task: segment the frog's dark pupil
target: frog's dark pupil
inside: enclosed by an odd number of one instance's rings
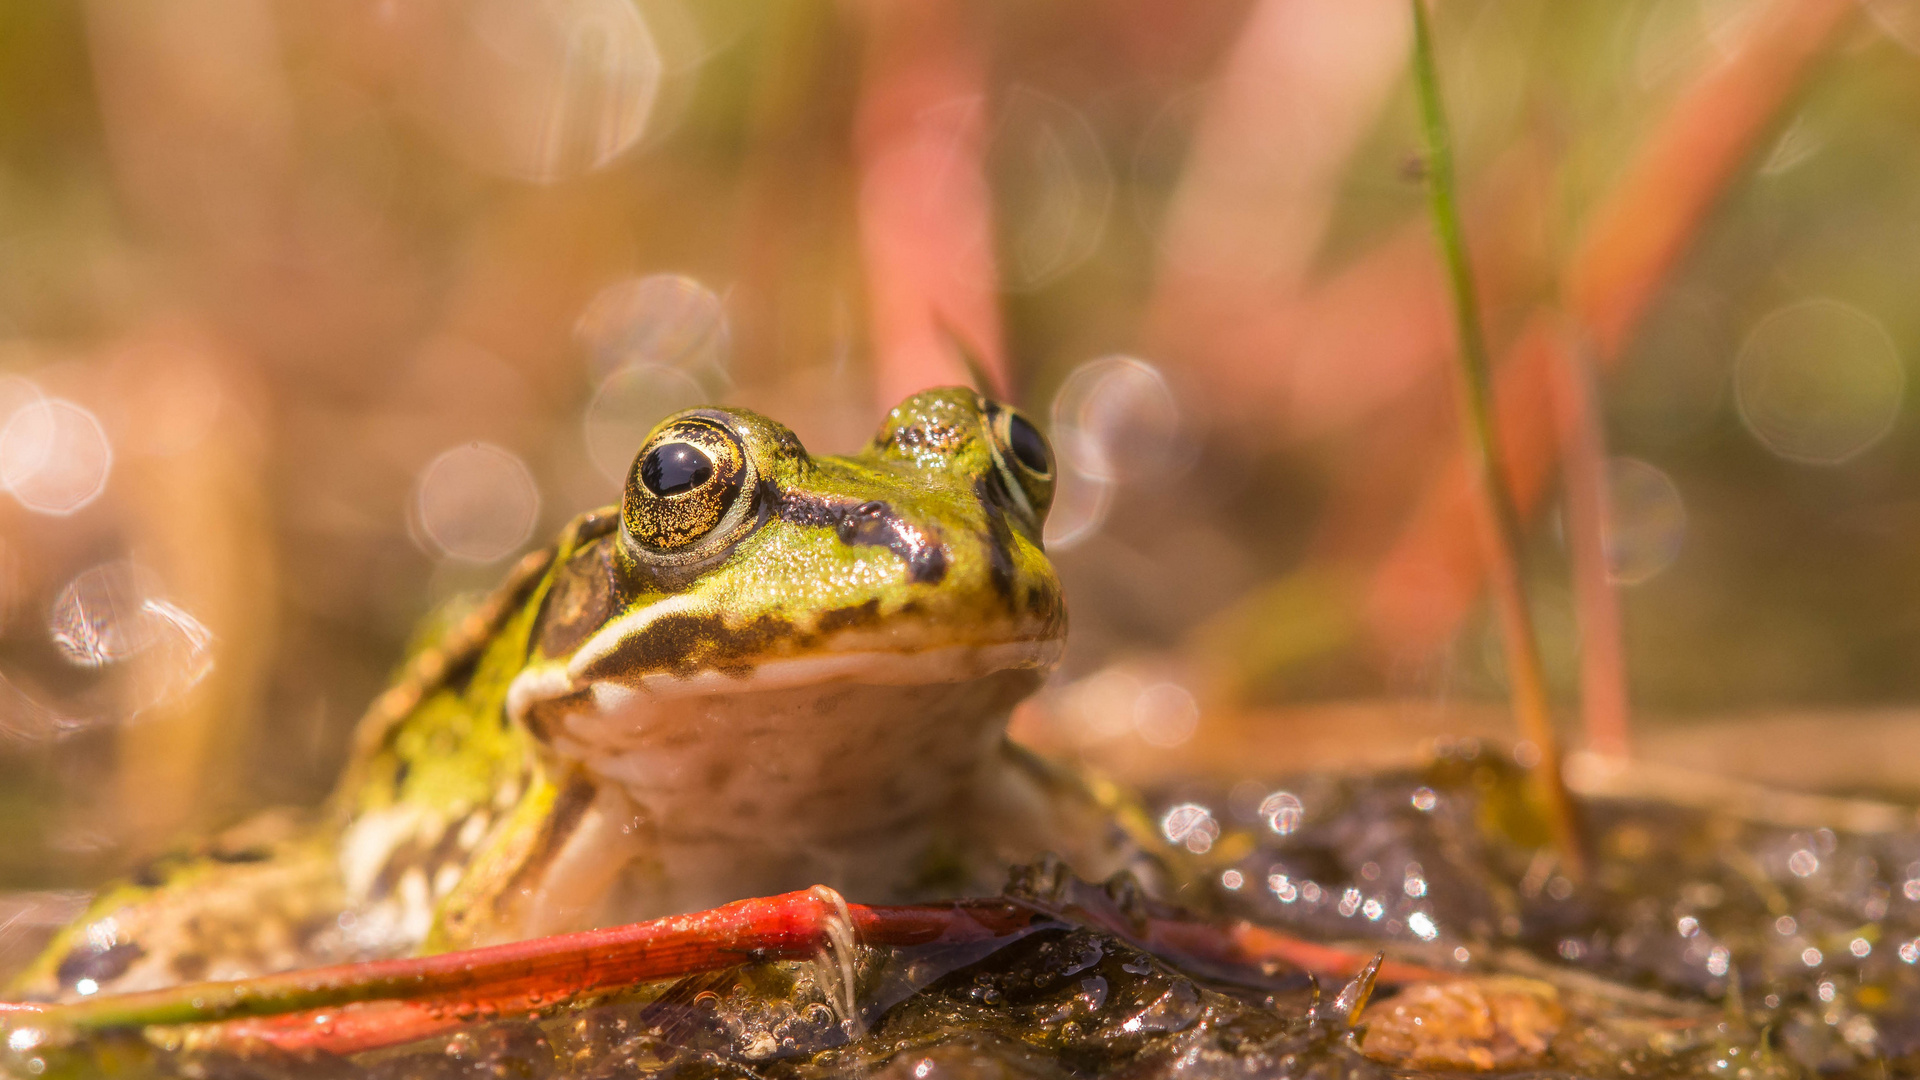
[[[702,486],[712,478],[714,471],[712,460],[699,448],[689,443],[675,442],[658,446],[647,455],[641,466],[641,478],[646,487],[657,496],[664,497],[682,493]]]
[[[1014,456],[1026,467],[1035,473],[1045,475],[1050,471],[1050,463],[1044,439],[1033,425],[1017,412],[1009,416],[1008,439]]]

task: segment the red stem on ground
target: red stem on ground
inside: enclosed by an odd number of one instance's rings
[[[189,1040],[196,1048],[272,1047],[286,1052],[346,1054],[391,1046],[447,1033],[474,1021],[554,1007],[588,995],[750,963],[815,956],[829,943],[831,921],[845,917],[860,944],[878,946],[919,946],[1005,937],[1058,919],[1046,910],[1003,900],[981,900],[942,905],[879,907],[841,903],[830,891],[817,888],[641,923],[445,954],[278,973],[235,982],[196,984],[59,1005],[0,1004],[0,1020],[56,1030],[88,1030],[174,1024],[205,1024]],[[1117,934],[1153,951],[1257,970],[1282,964],[1329,977],[1349,977],[1366,964],[1369,956],[1303,941],[1278,932],[1241,923],[1226,926],[1168,919],[1150,919],[1143,937],[1082,912]],[[1379,975],[1387,983],[1443,979],[1444,972],[1389,962]]]

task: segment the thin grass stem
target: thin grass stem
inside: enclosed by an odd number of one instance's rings
[[[1512,706],[1523,735],[1539,752],[1530,770],[1537,808],[1570,877],[1584,881],[1587,867],[1585,848],[1561,771],[1562,754],[1554,725],[1541,656],[1519,564],[1521,530],[1493,420],[1489,357],[1476,290],[1456,200],[1451,141],[1441,98],[1430,27],[1423,0],[1411,0],[1414,28],[1413,74],[1426,150],[1426,177],[1431,213],[1452,294],[1459,339],[1454,381],[1470,468],[1476,480],[1479,531],[1504,646]]]

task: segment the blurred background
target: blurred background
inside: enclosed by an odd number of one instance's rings
[[[1489,620],[1449,378],[1455,333],[1425,210],[1404,0],[1139,0],[1021,4],[699,0],[63,0],[0,5],[0,656],[0,888],[73,888],[255,806],[318,801],[340,767],[349,731],[432,606],[491,583],[575,512],[612,501],[641,435],[667,412],[708,400],[751,406],[789,423],[816,454],[855,450],[905,392],[968,378],[968,364],[1048,426],[1064,465],[1046,540],[1067,583],[1074,630],[1064,669],[1015,719],[1022,738],[1126,776],[1388,762],[1437,736],[1508,731],[1500,644]],[[1568,740],[1790,784],[1912,789],[1920,745],[1920,422],[1908,375],[1920,338],[1920,3],[1897,0],[1443,0],[1435,26],[1516,494],[1527,517],[1526,582]]]

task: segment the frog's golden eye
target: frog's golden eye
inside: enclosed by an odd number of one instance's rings
[[[666,556],[703,552],[702,540],[730,535],[744,516],[752,485],[752,465],[734,433],[717,421],[695,416],[669,421],[654,433],[637,455],[626,485],[622,508],[623,527],[629,539],[645,554]]]
[[[1019,411],[996,402],[987,402],[987,410],[995,460],[1010,486],[1029,505],[1036,519],[1043,519],[1050,507],[1055,481],[1054,457],[1048,441],[1038,428]]]

